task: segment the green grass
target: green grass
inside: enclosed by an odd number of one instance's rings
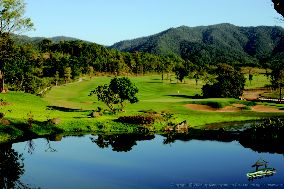
[[[185,83],[176,83],[174,82],[170,83],[169,80],[161,81],[161,75],[153,75],[155,76],[132,77],[130,81],[134,82],[139,89],[138,97],[140,101],[136,104],[128,104],[126,108],[126,113],[121,115],[130,115],[137,114],[141,111],[146,110],[153,110],[157,112],[167,111],[175,114],[176,122],[186,120],[193,126],[199,127],[205,124],[230,121],[240,121],[258,119],[265,117],[277,115],[281,115],[282,114],[270,113],[259,113],[248,111],[232,113],[209,112],[205,112],[190,110],[184,106],[189,103],[202,104],[214,103],[223,107],[240,101],[233,99],[194,99],[194,95],[201,95],[202,82],[199,82],[197,86],[194,80],[189,80],[187,79]],[[111,77],[101,77],[90,80],[85,80],[81,83],[77,83],[55,88],[49,92],[47,96],[44,99],[48,102],[54,105],[59,106],[78,108],[89,110],[95,109],[99,106],[103,108],[107,107],[102,103],[97,101],[96,97],[88,97],[89,92],[99,85],[107,83],[110,81]],[[257,86],[261,87],[268,82],[266,76],[261,75],[254,78],[252,84],[253,88]],[[108,120],[118,116],[109,116]],[[258,80],[264,83],[262,85],[257,83]],[[246,102],[241,102],[246,105]]]
[[[270,85],[270,80],[265,74],[261,74],[253,75],[253,78],[251,82],[250,82],[248,78],[249,78],[249,76],[247,73],[245,76],[246,80],[245,90],[246,89],[253,89],[265,87],[265,86]]]
[[[229,106],[235,103],[239,103],[242,102],[236,99],[224,98],[220,99],[216,98],[217,99],[204,99],[196,101],[191,102],[192,104],[196,104],[205,105],[209,106],[213,108],[223,108],[227,106]]]
[[[120,116],[134,115],[141,114],[142,111],[152,110],[158,112],[169,112],[173,114],[176,119],[172,120],[176,123],[186,120],[192,127],[201,128],[206,124],[222,122],[239,121],[253,120],[273,116],[281,116],[281,113],[257,113],[252,111],[232,112],[209,112],[195,111],[190,109],[185,106],[187,104],[205,104],[213,106],[223,107],[240,101],[233,99],[196,99],[195,97],[201,95],[202,81],[196,85],[194,80],[187,79],[185,83],[170,83],[169,80],[161,81],[161,76],[155,74],[154,76],[130,77],[131,81],[135,83],[139,90],[138,98],[139,102],[135,104],[127,104],[125,113],[120,113],[116,115],[106,115],[96,118],[89,118],[87,115],[98,107],[108,109],[102,102],[98,102],[95,96],[89,97],[89,93],[99,85],[108,83],[112,77],[96,77],[91,80],[87,79],[80,82],[68,84],[63,86],[55,87],[42,98],[29,94],[18,92],[10,92],[7,94],[0,94],[0,99],[10,103],[9,105],[0,107],[1,111],[5,113],[5,118],[12,122],[12,126],[0,126],[0,141],[6,141],[18,136],[22,136],[27,129],[29,112],[33,117],[33,124],[30,132],[40,136],[47,135],[61,131],[72,133],[77,132],[135,132],[136,126],[130,125],[126,126],[120,123],[112,122]],[[262,75],[254,78],[251,87],[261,86],[257,81],[263,82],[262,85],[268,83]],[[44,123],[50,118],[61,118],[61,123],[55,126]],[[162,122],[154,124],[155,130],[160,130],[163,126]],[[7,127],[11,127],[11,130],[7,131]]]

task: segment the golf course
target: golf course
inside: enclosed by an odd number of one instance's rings
[[[107,84],[114,77],[108,76],[84,77],[75,82],[59,86],[54,86],[42,97],[21,92],[16,92],[12,91],[0,95],[2,115],[0,129],[0,142],[5,142],[23,137],[34,137],[47,136],[59,133],[69,134],[100,133],[132,133],[139,132],[139,128],[146,128],[151,132],[158,133],[162,133],[167,125],[176,125],[185,120],[189,127],[200,129],[211,129],[210,124],[218,125],[218,123],[241,122],[256,120],[273,117],[280,117],[284,115],[283,104],[255,102],[230,98],[202,98],[202,93],[201,89],[204,83],[200,80],[196,85],[196,81],[192,79],[187,79],[182,83],[176,81],[173,76],[171,80],[168,79],[162,80],[160,75],[147,75],[145,76],[129,77],[132,82],[139,90],[137,95],[139,102],[132,104],[126,104],[125,110],[114,114],[110,112],[105,104],[98,100],[96,96],[89,96],[90,92],[100,85]],[[137,115],[150,115],[158,118],[151,124],[127,124],[116,121],[119,117],[126,116],[134,116]],[[260,74],[255,76],[251,82],[246,82],[245,89],[256,89],[264,86],[269,83],[269,79]],[[97,116],[90,116],[91,113],[97,111],[98,108],[101,113]],[[165,115],[171,115],[165,120]],[[223,127],[224,123],[219,126]]]

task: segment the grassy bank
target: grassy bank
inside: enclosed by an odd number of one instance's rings
[[[188,80],[184,83],[176,83],[176,80],[169,80],[161,81],[161,76],[154,76],[132,77],[131,79],[139,89],[138,97],[140,101],[136,104],[128,104],[126,107],[126,112],[113,115],[105,114],[96,118],[91,118],[87,116],[98,107],[104,109],[108,108],[102,103],[97,101],[96,97],[89,97],[88,95],[96,86],[110,82],[111,77],[96,77],[92,79],[85,79],[81,82],[77,82],[69,84],[63,86],[55,87],[42,98],[32,95],[19,92],[10,92],[6,94],[0,94],[0,99],[9,104],[1,105],[1,111],[5,114],[4,118],[10,121],[10,125],[0,125],[0,142],[6,141],[26,135],[42,136],[60,132],[74,133],[75,132],[133,132],[137,131],[137,126],[131,125],[126,125],[112,121],[121,116],[136,115],[149,110],[160,113],[165,112],[175,115],[171,122],[176,123],[186,120],[193,128],[202,128],[206,124],[222,122],[242,121],[260,119],[264,117],[278,116],[282,116],[284,113],[261,113],[247,110],[239,112],[208,112],[189,109],[185,104],[205,104],[210,105],[210,102],[224,106],[236,103],[242,103],[235,99],[205,99],[199,98],[201,95],[201,88],[203,84],[201,81],[196,85],[195,80]],[[166,123],[156,122],[151,129],[158,131],[162,130]],[[59,118],[59,123],[55,125],[47,121],[54,118]],[[251,86],[260,85],[256,77],[252,82]],[[259,79],[264,80],[263,75]]]

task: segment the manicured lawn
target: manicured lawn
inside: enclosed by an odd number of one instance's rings
[[[195,81],[187,79],[185,83],[176,83],[176,79],[171,82],[168,80],[161,81],[161,76],[156,75],[152,76],[130,77],[131,81],[135,83],[139,90],[138,98],[139,102],[135,104],[127,104],[125,113],[120,113],[116,115],[106,115],[96,118],[89,118],[88,114],[99,107],[108,109],[102,102],[98,102],[95,96],[89,97],[89,93],[99,85],[108,83],[112,77],[96,77],[92,79],[85,79],[81,82],[77,82],[52,88],[43,98],[33,95],[20,92],[10,92],[7,94],[0,94],[0,99],[10,104],[1,107],[1,112],[5,112],[5,118],[11,121],[13,125],[7,126],[0,126],[0,141],[6,141],[14,136],[21,136],[28,125],[28,118],[32,117],[33,122],[30,131],[39,135],[46,135],[54,133],[59,129],[65,132],[130,132],[134,130],[135,126],[127,126],[112,121],[120,116],[133,115],[141,114],[141,111],[150,110],[158,112],[168,112],[174,114],[173,122],[178,123],[185,120],[193,127],[201,128],[206,124],[222,122],[241,121],[259,119],[264,117],[277,116],[283,115],[283,113],[259,113],[251,111],[231,112],[208,112],[192,110],[184,106],[187,104],[206,104],[209,102],[216,102],[224,106],[239,102],[235,99],[202,99],[197,97],[201,95],[202,82],[200,81],[197,86]],[[260,87],[267,83],[263,76],[255,77],[252,83],[253,87]],[[55,126],[46,124],[47,119],[60,118],[60,124]],[[159,130],[164,126],[157,122],[154,129]],[[12,128],[8,133],[7,128]]]
[[[204,112],[191,110],[185,107],[185,104],[210,101],[219,102],[225,105],[237,102],[239,100],[231,99],[196,99],[194,95],[201,95],[202,82],[199,82],[197,86],[194,80],[187,79],[185,83],[176,83],[176,79],[171,82],[167,80],[162,81],[160,75],[153,75],[155,76],[131,77],[131,81],[135,83],[139,90],[138,99],[139,97],[139,103],[135,104],[128,104],[126,108],[126,113],[122,114],[125,115],[137,114],[142,110],[153,110],[157,112],[165,111],[175,114],[176,122],[186,120],[193,126],[201,126],[205,124],[213,123],[217,122],[236,121],[258,119],[262,117],[281,115],[276,113],[258,113],[250,111],[236,112],[230,113],[232,112]],[[97,77],[91,80],[84,80],[83,82],[70,84],[65,86],[55,88],[48,93],[44,99],[51,104],[56,106],[60,106],[90,110],[95,109],[99,106],[106,109],[106,106],[102,103],[97,101],[95,96],[89,98],[88,94],[99,85],[107,83],[110,81],[111,77]],[[263,87],[267,82],[267,78],[260,75],[255,77],[252,83],[252,86],[257,87]]]
[[[261,74],[253,75],[253,78],[251,82],[250,82],[248,78],[249,78],[249,75],[247,74],[245,75],[246,79],[246,84],[245,89],[252,89],[264,87],[267,85],[270,85],[270,80],[265,74]]]

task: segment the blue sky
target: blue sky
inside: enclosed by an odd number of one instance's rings
[[[24,33],[29,36],[51,37],[64,35],[94,42],[105,45],[109,45],[122,40],[151,35],[162,31],[172,27],[177,27],[183,25],[194,27],[192,26],[209,25],[223,23],[229,23],[240,26],[250,26],[267,25],[271,26],[278,25],[284,27],[284,22],[279,21],[280,16],[273,8],[271,0],[25,0],[26,4],[26,16],[30,17],[35,25],[35,31]]]

